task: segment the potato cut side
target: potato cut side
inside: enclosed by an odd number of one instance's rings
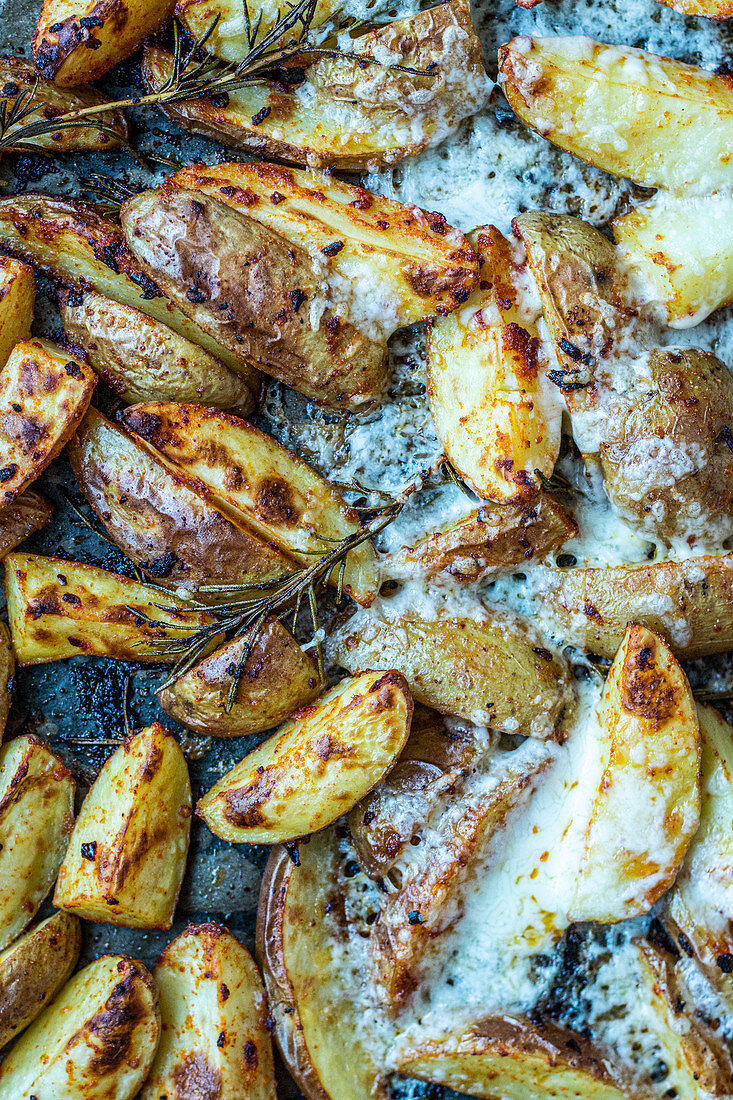
[[[357,985],[334,951],[334,943],[345,942],[357,932],[349,927],[340,903],[338,838],[328,829],[300,848],[300,866],[294,866],[284,848],[273,848],[262,883],[257,922],[257,946],[274,1023],[274,1034],[287,1067],[309,1100],[385,1100],[386,1088],[365,1036],[363,1006],[359,1003]]]
[[[67,353],[46,340],[34,339],[16,345],[0,374],[0,504],[10,504],[26,485],[36,479],[46,466],[59,454],[82,418],[89,404],[96,380],[89,367],[69,357]]]
[[[0,83],[9,113],[18,97],[22,95],[24,104],[35,107],[23,120],[24,125],[50,120],[67,113],[107,102],[109,98],[93,87],[78,87],[71,91],[39,76],[25,59],[13,57],[2,57],[0,61]],[[21,149],[28,145],[40,148],[52,153],[66,153],[76,151],[105,151],[118,147],[128,137],[128,125],[122,110],[112,110],[99,115],[100,121],[106,125],[104,131],[94,125],[92,121],[23,139]]]
[[[541,559],[578,534],[578,527],[571,515],[547,494],[541,494],[536,500],[498,505],[492,508],[485,506],[473,510],[464,518],[443,527],[393,554],[385,564],[385,570],[395,576],[414,576],[416,569],[428,577],[438,577],[445,573],[458,583],[470,583],[490,574],[495,570]]]
[[[375,403],[386,383],[386,339],[371,339],[372,335],[351,323],[347,309],[334,302],[323,269],[324,257],[315,262],[307,251],[214,196],[188,189],[166,188],[142,192],[125,201],[120,216],[130,247],[144,268],[182,312],[231,352],[314,400],[338,409],[355,410]]]
[[[245,421],[216,410],[187,405],[153,403],[126,408],[119,417],[124,426],[151,449],[217,507],[252,528],[264,540],[272,541],[279,549],[304,565],[312,564],[315,556],[328,554],[338,542],[360,531],[358,515],[345,504],[339,492],[300,458]],[[376,592],[376,557],[368,540],[349,552],[344,577],[344,587],[358,602],[370,602]]]
[[[10,707],[15,667],[15,658],[10,633],[5,623],[0,623],[0,742],[4,732]]]
[[[409,207],[331,177],[315,179],[308,173],[271,164],[250,162],[215,165],[193,165],[168,178],[165,187],[199,190],[226,203],[305,250],[325,264],[327,281],[344,300],[352,323],[386,338],[395,329],[433,315],[449,313],[466,300],[476,281],[477,257],[462,232],[447,225],[441,214],[427,214],[415,206]]]
[[[206,657],[170,685],[157,693],[159,705],[173,718],[197,732],[220,737],[238,736],[259,733],[272,728],[300,708],[312,702],[322,689],[317,664],[278,620],[272,620],[263,627],[247,655],[246,650],[250,640],[246,635],[236,639]],[[227,711],[233,678],[244,657],[244,669],[231,707]]]
[[[628,621],[638,621],[665,638],[678,658],[700,657],[733,649],[733,554],[699,556],[679,561],[663,561],[641,565],[551,570],[542,600],[543,612],[565,640],[603,657],[613,658],[624,637]]]
[[[62,297],[61,314],[67,338],[74,347],[78,347],[99,376],[127,403],[154,400],[188,401],[231,410],[245,416],[254,409],[253,393],[244,378],[231,370],[211,354],[165,325],[137,309],[93,292],[84,293],[82,300],[72,291]]]
[[[462,309],[430,325],[427,346],[428,367],[427,386],[435,429],[454,468],[482,497],[499,502],[509,502],[536,495],[541,487],[540,476],[550,477],[560,450],[561,402],[542,369],[540,344],[534,320],[528,319],[520,290],[525,264],[518,262],[511,245],[494,226],[485,226],[470,237],[480,258],[480,290],[475,290]]]
[[[147,35],[157,30],[173,13],[176,0],[65,0],[44,0],[32,43],[33,55],[37,71],[60,87],[74,86],[98,79],[135,50]]]
[[[632,179],[643,186],[704,192],[731,189],[730,157],[733,152],[733,92],[727,79],[688,64],[628,47],[611,46],[582,36],[537,38],[520,36],[499,49],[499,62],[503,89],[515,113],[527,124],[561,148],[603,170]]]
[[[206,42],[206,49],[223,60],[237,63],[242,61],[249,51],[243,7],[238,0],[177,0],[174,13],[195,39],[200,39],[211,30]],[[260,37],[273,28],[283,10],[276,0],[258,0],[256,8],[252,8],[253,19],[260,19]],[[329,19],[333,13],[340,9],[340,0],[318,0],[311,25],[316,28]],[[215,19],[217,24],[211,29]]]
[[[292,572],[295,564],[242,524],[226,517],[173,470],[168,468],[118,424],[106,420],[96,409],[90,409],[68,448],[72,468],[82,492],[115,543],[152,578],[166,586],[190,588],[197,593],[201,585],[254,584],[275,580]]]
[[[72,830],[75,783],[68,770],[44,742],[32,735],[25,735],[5,744],[0,750],[0,949],[4,948],[19,935],[33,917],[55,881]]]
[[[13,644],[20,665],[38,664],[80,655],[95,655],[130,661],[173,662],[178,655],[167,652],[165,642],[185,638],[198,626],[211,620],[207,613],[191,611],[185,601],[173,594],[155,589],[96,567],[45,556],[14,553],[5,559],[5,585]]]
[[[375,665],[402,672],[415,699],[443,713],[456,715],[497,730],[551,739],[567,701],[567,671],[561,658],[540,645],[522,620],[502,613],[484,621],[450,616],[423,619],[417,611],[403,611],[377,619],[364,612],[358,613],[330,637],[331,652],[340,665],[352,672]]]
[[[245,1096],[250,1100],[275,1100],[276,1094],[267,1000],[259,973],[249,953],[227,929],[213,923],[190,926],[164,949],[153,974],[160,993],[161,1041],[140,1100],[161,1100],[208,1095],[230,1100]]]
[[[314,833],[328,826],[348,811],[383,778],[404,746],[409,733],[413,702],[403,676],[395,672],[379,673],[367,672],[339,683],[312,706],[306,707],[224,776],[200,801],[196,810],[215,834],[229,841],[257,843],[278,843]]]
[[[134,308],[168,327],[220,360],[243,378],[254,394],[259,392],[259,377],[239,356],[233,355],[200,330],[166,299],[159,288],[143,271],[132,254],[119,225],[103,217],[90,204],[39,194],[0,199],[0,248],[29,263],[39,271],[68,287],[75,288],[85,294],[90,288],[122,305]]]
[[[23,1035],[0,1066],[0,1100],[57,1100],[61,1097],[88,1100],[130,1100],[137,1095],[153,1060],[160,1032],[160,1021],[156,992],[151,975],[140,962],[118,955],[104,956],[77,973],[64,987],[59,995]]]
[[[614,238],[625,257],[649,286],[653,297],[666,306],[668,324],[681,328],[696,325],[715,310],[733,302],[733,201],[728,193],[700,196],[684,193],[677,196],[660,190],[652,199],[633,208],[611,222]]]
[[[304,56],[305,79],[290,89],[285,83],[257,83],[229,95],[227,104],[205,98],[164,106],[165,114],[188,131],[213,138],[235,148],[303,166],[363,169],[394,164],[439,142],[464,118],[481,108],[489,90],[478,41],[465,0],[451,0],[420,13],[388,24],[356,38],[349,51],[358,57],[326,57],[309,64]],[[174,55],[158,47],[146,48],[142,73],[148,91],[157,91],[173,73]],[[403,68],[390,68],[386,60]]]
[[[449,1032],[441,1037],[417,1036],[401,1048],[397,1069],[403,1074],[438,1083],[486,1100],[538,1100],[547,1096],[557,1100],[627,1100],[629,1093],[614,1083],[608,1072],[603,1051],[595,1049],[589,1041],[576,1032],[557,1027],[544,1021],[540,1030],[526,1018],[499,1017],[487,1019],[463,1032]]]
[[[190,782],[185,758],[173,735],[157,723],[132,736],[107,760],[85,799],[77,819],[59,875],[54,896],[55,906],[93,920],[136,928],[170,928],[185,869],[192,811]]]
[[[667,899],[666,908],[676,928],[683,933],[703,963],[712,969],[733,952],[733,729],[711,706],[697,705],[702,743],[701,804],[700,826],[689,847],[681,870]]]
[[[49,523],[53,513],[53,507],[43,496],[31,489],[27,489],[14,499],[11,503],[0,508],[0,561],[28,537],[43,528]]]
[[[0,370],[4,367],[15,345],[30,338],[35,299],[35,283],[32,269],[20,261],[4,256],[0,256]]]
[[[598,732],[601,772],[586,831],[575,896],[568,909],[571,921],[591,920],[609,923],[644,914],[673,883],[700,821],[700,734],[695,705],[686,676],[663,640],[642,625],[632,623],[609,671],[598,710]]]
[[[0,1003],[2,1007],[2,1018],[0,1022],[0,1048],[14,1038],[35,1019],[67,981],[76,965],[81,949],[81,936],[80,923],[75,916],[59,912],[41,922],[9,946],[0,956]]]

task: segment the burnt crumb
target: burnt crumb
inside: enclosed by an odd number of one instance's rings
[[[193,303],[200,303],[206,301],[208,298],[207,292],[196,286],[192,286],[187,290],[186,295],[187,300]]]
[[[285,201],[285,196],[275,190],[270,197],[271,201],[274,205],[277,205],[284,201]]]
[[[218,109],[225,109],[229,106],[230,100],[229,94],[225,92],[211,92],[206,97],[212,105],[214,107]]]
[[[100,48],[102,44],[100,40],[89,37],[84,44],[86,49],[96,50]]]
[[[90,861],[94,861],[97,848],[97,841],[92,841],[90,842],[85,842],[81,844],[81,854],[84,859]]]
[[[289,841],[284,843],[284,847],[289,858],[292,864],[296,867],[300,867],[300,858],[298,849],[298,845],[296,841]]]
[[[681,950],[689,957],[693,957],[694,953],[694,950],[688,938],[684,932],[680,931],[677,938]]]
[[[408,915],[408,920],[411,925],[419,925],[425,923],[424,919],[421,915],[419,911],[411,911]]]
[[[22,407],[19,403],[12,402],[11,407],[14,411],[18,413],[22,412]]]
[[[17,464],[12,463],[0,469],[0,483],[4,483],[8,481],[13,477],[14,477],[17,471]]]
[[[244,1045],[243,1050],[243,1057],[245,1065],[253,1067],[257,1065],[257,1049],[255,1044],[251,1040],[247,1040]]]
[[[168,577],[173,569],[178,560],[177,556],[173,551],[161,558],[142,564],[142,566],[151,576],[158,577]]]
[[[726,424],[721,430],[718,439],[724,443],[733,454],[733,431]]]
[[[543,647],[537,646],[532,648],[532,652],[542,659],[548,662],[551,662],[553,658],[551,652]]]
[[[564,337],[559,340],[559,348],[575,362],[581,361],[583,352]]]
[[[76,607],[80,607],[82,604],[81,598],[72,593],[64,593],[62,596],[62,600],[66,603],[72,606]]]
[[[159,291],[157,285],[146,275],[142,272],[130,272],[129,276],[142,290],[144,299],[151,299],[159,296]]]
[[[102,26],[102,22],[100,18],[95,16],[84,16],[80,18],[80,26],[84,28],[90,28]]]
[[[225,1046],[226,1042],[226,1036],[225,1032],[221,1032],[217,1039],[217,1047],[221,1049]]]
[[[329,257],[335,256],[337,254],[344,248],[344,241],[341,240],[337,240],[321,249],[322,254]]]
[[[83,381],[84,375],[78,364],[72,361],[68,361],[64,366],[64,369],[67,376],[75,378]]]
[[[8,97],[18,96],[17,95],[20,89],[18,85],[12,82],[8,82],[3,86],[2,91],[2,95]]]
[[[354,878],[361,870],[359,863],[354,860],[348,860],[344,867],[344,876],[347,878]]]
[[[674,956],[675,958],[679,958],[680,954],[676,944],[663,924],[658,918],[653,918],[648,929],[646,939],[653,945],[663,951]]]
[[[250,118],[253,126],[259,125],[271,114],[271,108],[267,105]]]
[[[302,290],[299,289],[291,291],[289,295],[292,305],[293,311],[297,313],[300,307],[306,299],[306,295]]]
[[[589,379],[577,373],[553,369],[547,372],[547,376],[553,384],[557,386],[564,393],[577,391],[586,387],[589,383]]]
[[[721,971],[725,974],[733,973],[733,953],[724,953],[716,957],[716,964]]]
[[[57,33],[61,31],[64,27],[64,22],[57,22],[49,25],[49,33]]]
[[[577,564],[577,558],[572,553],[562,553],[556,559],[556,563],[560,568],[572,567]]]
[[[47,157],[36,154],[24,153],[15,156],[13,165],[16,182],[16,191],[20,193],[24,192],[29,184],[36,183],[49,174],[57,174],[59,170],[58,165]]]

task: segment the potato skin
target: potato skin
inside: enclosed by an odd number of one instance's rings
[[[185,869],[191,822],[191,792],[186,759],[171,733],[157,723],[131,737],[107,760],[81,807],[57,881],[54,897],[55,906],[94,920],[136,928],[170,928]]]
[[[231,667],[238,667],[248,638],[235,639],[205,658],[170,685],[156,693],[159,704],[170,716],[197,732],[220,737],[239,736],[263,732],[275,726],[299,708],[311,703],[321,690],[317,665],[279,621],[273,620],[264,625],[247,659],[234,702],[228,714],[226,710],[232,678]]]
[[[160,192],[146,191],[125,201],[120,218],[130,246],[144,268],[186,315],[231,351],[319,403],[351,410],[376,402],[386,379],[386,347],[369,340],[327,304],[315,332],[311,324],[311,306],[323,302],[326,292],[306,251],[211,196],[188,190],[164,187]]]
[[[187,401],[227,409],[246,415],[254,410],[253,393],[246,381],[206,351],[159,322],[139,311],[98,294],[86,292],[81,301],[75,292],[61,295],[61,316],[68,341],[126,403],[153,400]]]
[[[34,490],[28,489],[15,498],[10,504],[0,508],[0,561],[30,535],[46,526],[53,515],[53,507],[47,500]]]
[[[15,656],[12,646],[10,631],[4,623],[0,623],[0,741],[1,743],[10,707],[15,666]]]
[[[30,339],[35,299],[35,282],[32,269],[18,260],[5,256],[0,256],[0,369],[4,367],[16,343]],[[2,80],[2,65],[0,61],[0,80]]]
[[[158,583],[195,590],[202,584],[255,584],[281,577],[293,570],[293,563],[245,527],[229,519],[188,486],[184,479],[163,465],[120,426],[105,419],[98,411],[90,409],[67,450],[79,487],[116,544]]]
[[[70,976],[77,962],[81,948],[81,932],[79,919],[69,914],[58,912],[33,928],[7,948],[0,956],[0,1003],[3,1007],[0,1022],[0,1047],[2,1047],[31,1023],[53,998]]]
[[[349,810],[384,777],[407,740],[412,714],[412,700],[404,677],[395,672],[379,673],[367,672],[339,683],[316,702],[298,712],[274,734],[225,775],[198,803],[197,812],[216,835],[234,842],[279,843],[310,834],[327,827]]]
[[[31,44],[37,72],[61,87],[69,87],[96,80],[133,52],[148,34],[158,29],[172,15],[176,0],[45,0]]]
[[[259,973],[246,948],[225,928],[213,922],[190,926],[164,949],[153,975],[159,989],[162,1030],[158,1052],[141,1094],[141,1100],[166,1100],[207,1095],[218,1100],[276,1100],[271,1036],[269,1032],[267,1000]]]

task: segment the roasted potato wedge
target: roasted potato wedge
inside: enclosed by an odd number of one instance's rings
[[[406,743],[412,714],[412,700],[404,678],[396,672],[379,673],[367,672],[340,682],[313,705],[297,713],[272,736],[226,774],[198,803],[197,812],[216,835],[233,842],[279,843],[311,834],[327,827],[348,811],[383,778]]]
[[[205,98],[164,106],[165,113],[186,130],[211,137],[233,147],[274,159],[312,167],[336,167],[350,170],[392,165],[441,141],[461,120],[481,108],[489,91],[481,56],[481,49],[465,0],[450,0],[417,14],[388,24],[356,38],[350,48],[353,57],[315,59],[314,63],[305,62],[305,79],[292,88],[283,83],[257,83],[228,95],[226,103]],[[157,91],[173,73],[174,55],[158,47],[146,48],[142,73],[148,91]]]
[[[137,309],[93,292],[85,293],[82,299],[75,291],[62,295],[61,316],[68,341],[126,403],[155,400],[187,401],[232,410],[244,416],[254,409],[253,393],[244,378],[231,370],[207,351]]]
[[[15,666],[15,658],[9,630],[4,623],[0,623],[0,742],[4,732],[10,706]]]
[[[259,376],[238,356],[234,355],[198,328],[166,299],[153,281],[143,272],[127,245],[120,225],[105,219],[92,205],[41,194],[31,194],[0,199],[0,249],[31,264],[39,271],[67,287],[75,288],[85,294],[91,289],[123,305],[134,308],[168,327],[192,343],[202,348],[242,376],[255,396],[260,390]]]
[[[484,226],[469,237],[479,254],[479,285],[462,309],[429,325],[427,345],[427,386],[434,426],[452,465],[480,496],[497,502],[511,502],[536,496],[541,486],[540,477],[550,477],[559,454],[562,404],[542,369],[541,348],[533,318],[522,299],[521,283],[526,263],[519,264],[511,245],[494,226]]]
[[[582,36],[535,38],[520,36],[500,48],[499,59],[502,87],[515,113],[529,126],[566,151],[603,170],[631,179],[644,186],[705,193],[730,189],[731,126],[733,119],[733,92],[726,78],[677,61],[628,47],[611,46]]]
[[[173,718],[197,732],[220,737],[238,736],[259,733],[272,728],[295,711],[313,701],[322,688],[317,664],[278,620],[272,620],[263,627],[246,658],[233,703],[227,711],[233,678],[249,644],[248,636],[237,638],[202,660],[174,682],[157,693],[158,704]]]
[[[22,493],[11,503],[0,508],[0,560],[32,534],[46,526],[53,515],[53,507],[45,498],[33,490],[29,489]]]
[[[96,80],[135,51],[147,35],[157,30],[173,13],[176,0],[44,0],[32,43],[36,71],[60,87],[70,87]]]
[[[701,962],[720,976],[722,967],[733,954],[733,779],[733,729],[711,706],[697,705],[702,744],[701,801],[700,826],[689,847],[682,868],[666,901],[666,911],[677,929],[686,939],[686,946],[691,944]]]
[[[131,736],[109,757],[86,797],[77,818],[66,855],[60,869],[53,904],[88,919],[136,928],[170,928],[186,865],[192,812],[191,791],[186,760],[173,735],[157,723]]]
[[[33,917],[55,881],[72,830],[75,782],[66,767],[44,742],[32,735],[24,735],[0,747],[0,949],[4,948],[19,935]]]
[[[24,97],[25,106],[38,105],[23,120],[24,125],[53,119],[70,112],[105,103],[108,98],[93,87],[80,87],[70,91],[38,76],[23,58],[3,57],[0,61],[0,87],[7,111],[11,111],[19,96]],[[123,111],[113,110],[98,117],[104,125],[104,131],[91,122],[23,139],[17,150],[36,147],[55,153],[94,151],[105,151],[119,146],[128,137],[128,127]]]
[[[550,569],[542,599],[543,612],[565,640],[600,656],[613,658],[623,639],[628,622],[637,621],[666,638],[678,658],[700,657],[733,649],[733,554],[723,554],[647,564],[601,568]]]
[[[249,48],[243,9],[238,0],[178,0],[175,9],[176,16],[186,27],[194,39],[199,39],[209,32],[206,42],[206,50],[226,61],[238,63],[247,55]],[[260,20],[260,34],[264,35],[275,25],[282,10],[276,0],[258,0],[256,17]],[[318,0],[311,25],[315,28],[327,20],[340,6],[340,0]],[[215,19],[217,24],[211,29]]]
[[[400,1073],[440,1084],[488,1100],[538,1100],[547,1096],[557,1100],[627,1100],[629,1092],[615,1083],[609,1074],[604,1051],[598,1050],[582,1035],[543,1021],[540,1029],[528,1019],[505,1017],[487,1019],[472,1027],[435,1038],[418,1036],[401,1049],[397,1068]]]
[[[334,950],[334,942],[346,943],[355,931],[349,927],[338,884],[339,855],[337,838],[331,829],[314,836],[308,845],[301,846],[299,864],[296,868],[284,848],[273,848],[263,879],[257,921],[257,946],[274,1023],[274,1034],[288,1069],[309,1100],[385,1100],[385,1088],[365,1034],[363,1007],[359,1004],[358,990],[347,968],[341,965]]]
[[[35,283],[32,269],[20,261],[4,256],[0,256],[0,371],[4,367],[14,347],[19,343],[30,339],[35,299]]]
[[[427,619],[415,611],[388,612],[378,619],[360,611],[329,638],[334,659],[351,672],[378,664],[383,669],[397,669],[404,675],[414,699],[443,713],[456,715],[498,730],[550,739],[567,701],[567,673],[562,659],[538,644],[522,619],[498,611],[484,622],[448,615]]]
[[[308,252],[213,196],[186,189],[164,188],[159,191],[145,191],[125,201],[120,216],[131,248],[142,266],[164,290],[168,297],[205,332],[253,365],[322,404],[353,410],[376,402],[386,380],[386,344],[370,339],[329,303],[330,292]]]
[[[332,177],[314,179],[308,173],[265,163],[248,162],[215,165],[191,165],[167,179],[165,187],[198,191],[216,198],[273,231],[327,265],[326,281],[337,299],[343,299],[350,322],[372,337],[386,339],[395,329],[436,314],[444,316],[466,300],[477,279],[477,257],[464,235],[438,214],[427,214],[415,206],[408,207]]]
[[[79,655],[100,655],[122,660],[164,663],[174,661],[178,655],[168,653],[163,643],[168,639],[179,639],[210,620],[206,613],[186,610],[188,604],[173,593],[165,595],[166,609],[160,609],[161,593],[155,589],[96,567],[45,556],[14,553],[5,559],[5,585],[13,645],[20,665],[37,664]]]
[[[614,238],[627,260],[653,290],[655,298],[666,306],[668,323],[673,327],[690,327],[705,319],[709,314],[733,301],[733,250],[730,243],[733,232],[733,201],[728,193],[701,196],[685,193],[677,195],[660,190],[651,200],[634,207],[611,222]]]
[[[249,1100],[276,1100],[271,1034],[268,1027],[268,1006],[260,975],[249,953],[227,929],[213,923],[190,927],[167,946],[155,967],[154,978],[160,993],[161,1039],[154,1062],[141,1094],[141,1100],[169,1100],[173,1097],[217,1096],[219,1100],[237,1100],[245,1095]]]
[[[358,515],[345,504],[339,492],[295,454],[243,420],[216,410],[190,405],[153,403],[126,408],[119,417],[124,426],[218,508],[253,529],[255,533],[304,565],[312,564],[315,555],[326,555],[337,543],[359,531]],[[371,602],[377,586],[375,556],[371,543],[365,541],[349,552],[343,579],[345,590],[359,602]]]
[[[160,1019],[155,988],[151,975],[140,962],[118,955],[107,955],[97,960],[76,974],[19,1040],[0,1066],[0,1099],[5,1100],[58,1100],[62,1097],[89,1100],[131,1100],[136,1096],[153,1060],[160,1032]]]
[[[201,585],[265,583],[288,574],[295,568],[293,562],[279,553],[272,545],[257,538],[247,527],[226,517],[125,431],[122,427],[105,419],[96,409],[90,409],[67,450],[79,486],[111,537],[126,555],[161,584],[197,590]]]
[[[81,948],[80,923],[75,916],[60,912],[41,922],[10,945],[0,956],[0,1002],[2,1006],[2,1017],[0,1021],[0,1048],[14,1038],[36,1018],[66,982],[75,967]]]
[[[700,732],[694,700],[684,672],[663,640],[641,624],[631,623],[609,672],[598,710],[598,784],[585,834],[575,893],[569,908],[570,920],[609,923],[645,914],[674,881],[700,821]]]
[[[707,17],[716,20],[726,20],[733,16],[733,7],[728,0],[661,0],[666,5],[676,11],[687,15]]]
[[[0,502],[7,504],[14,500],[26,485],[36,479],[46,466],[59,454],[81,420],[90,402],[96,379],[89,367],[70,358],[62,349],[47,341],[36,338],[16,345],[0,375]]]
[[[522,565],[528,561],[541,559],[578,534],[578,528],[573,518],[550,495],[542,494],[534,500],[475,509],[464,518],[443,527],[395,553],[383,564],[391,576],[414,576],[417,571],[430,578],[451,580],[456,583],[473,582],[499,569]]]

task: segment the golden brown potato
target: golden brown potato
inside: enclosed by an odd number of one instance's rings
[[[481,49],[465,0],[453,0],[375,29],[354,39],[349,51],[357,57],[294,58],[293,64],[305,67],[305,78],[293,87],[281,82],[258,82],[220,98],[204,98],[163,106],[166,114],[186,130],[219,140],[227,145],[273,159],[313,167],[335,167],[352,170],[391,165],[443,140],[464,118],[478,110],[487,98],[488,84],[481,57]],[[142,76],[149,91],[157,91],[171,75],[175,58],[167,51],[155,46],[146,48]]]
[[[241,62],[249,51],[243,7],[239,0],[177,0],[174,14],[185,26],[193,38],[200,39],[210,31],[215,20],[216,24],[206,43],[207,51],[228,62]],[[258,0],[255,19],[261,19],[259,25],[261,38],[271,30],[283,12],[282,7],[276,0]],[[312,26],[317,27],[328,19],[340,6],[339,0],[317,0]]]
[[[450,1032],[437,1039],[418,1036],[401,1050],[397,1068],[402,1074],[438,1083],[486,1099],[534,1100],[540,1097],[551,1097],[555,1100],[628,1100],[629,1092],[615,1084],[609,1074],[604,1051],[594,1048],[591,1042],[579,1033],[558,1027],[543,1020],[540,1028],[526,1018],[489,1018],[461,1032]]]
[[[405,681],[399,673],[366,673],[345,679],[310,706],[301,709],[273,735],[226,774],[198,803],[197,812],[216,835],[233,842],[279,843],[311,834],[328,826],[348,811],[383,778],[406,743],[412,714],[412,700]]]
[[[232,516],[303,565],[313,564],[314,556],[327,554],[337,543],[360,530],[358,515],[345,504],[339,492],[300,458],[245,421],[219,411],[190,405],[152,403],[127,408],[120,414],[122,424],[218,508]],[[368,541],[350,551],[343,578],[345,590],[359,602],[371,602],[377,587],[375,553]]]
[[[5,559],[5,586],[13,644],[20,665],[37,664],[79,655],[97,655],[132,661],[173,662],[177,657],[167,652],[163,644],[167,640],[180,639],[211,619],[206,613],[186,611],[187,603],[172,593],[164,593],[165,608],[161,608],[161,591],[95,567],[44,556],[13,553]]]
[[[91,408],[67,450],[79,486],[111,537],[127,556],[163,585],[196,589],[203,584],[257,584],[289,574],[295,565],[270,544],[257,538],[247,527],[226,517],[126,432],[122,427],[105,419],[102,414]]]
[[[733,5],[727,0],[661,0],[667,6],[678,12],[688,15],[705,17],[720,21],[729,19],[733,14]]]
[[[138,310],[93,292],[86,292],[81,299],[76,292],[61,295],[61,316],[68,341],[126,403],[154,400],[177,400],[224,408],[245,415],[252,411],[254,404],[252,391],[243,377],[235,373],[208,352],[166,326]]]
[[[58,912],[32,928],[0,954],[0,1003],[2,1010],[0,1021],[0,1048],[28,1026],[53,998],[70,976],[79,957],[81,946],[80,923],[75,916]]]
[[[222,737],[237,736],[259,733],[272,728],[300,708],[312,702],[322,689],[317,664],[278,620],[272,620],[262,628],[247,657],[232,706],[227,710],[233,676],[241,661],[249,641],[247,635],[236,639],[206,657],[170,685],[157,693],[158,702],[164,711],[183,724],[200,733]]]
[[[585,831],[575,893],[569,907],[570,920],[609,923],[645,914],[674,881],[700,821],[700,732],[694,700],[686,676],[663,640],[645,627],[632,622],[609,671],[598,710],[598,733],[596,745],[601,757],[596,791]]]
[[[560,450],[561,404],[542,367],[536,324],[528,316],[520,285],[526,277],[526,263],[519,263],[511,245],[494,226],[484,226],[469,237],[480,257],[480,289],[475,290],[462,309],[429,325],[427,345],[427,386],[435,429],[451,464],[481,497],[500,502],[510,502],[535,497],[541,487],[540,476],[550,477]]]
[[[668,323],[674,327],[694,326],[715,310],[733,301],[733,201],[728,193],[701,196],[685,192],[677,195],[660,190],[648,201],[634,207],[611,222],[614,238],[625,257],[651,289],[651,296],[666,306]]]
[[[456,715],[504,731],[550,739],[567,701],[567,673],[562,659],[538,644],[522,620],[504,613],[495,613],[485,622],[445,614],[433,619],[422,618],[418,611],[402,611],[378,620],[360,611],[331,636],[330,642],[335,660],[351,672],[376,665],[384,669],[398,669],[404,676],[415,699],[443,713]]]
[[[75,783],[68,770],[44,742],[32,735],[24,735],[0,747],[0,949],[4,948],[19,935],[33,917],[55,881],[72,830]]]
[[[63,1097],[73,1100],[129,1100],[136,1096],[153,1060],[160,1032],[160,1019],[155,988],[151,975],[140,962],[118,955],[107,955],[87,966],[72,978],[53,1002],[25,1032],[0,1066],[0,1099],[5,1100],[49,1100]]]
[[[443,527],[395,553],[383,565],[391,576],[414,576],[417,571],[426,576],[438,578],[444,573],[456,583],[473,582],[497,570],[541,559],[578,534],[578,527],[573,518],[548,494],[540,494],[536,500],[475,509],[464,518]]]
[[[274,1023],[274,1034],[288,1069],[309,1100],[365,1100],[385,1096],[381,1075],[373,1059],[372,1046],[364,1031],[364,1012],[353,977],[334,949],[334,942],[347,943],[357,932],[349,926],[348,914],[339,902],[339,841],[332,829],[314,836],[308,845],[301,846],[299,867],[293,864],[284,848],[273,848],[262,883],[257,923],[257,946]]]
[[[93,920],[136,928],[170,928],[185,869],[192,811],[191,791],[186,760],[173,735],[157,723],[131,736],[110,756],[91,787],[80,810],[58,878],[53,901],[57,907]]]
[[[4,623],[0,623],[0,742],[3,735],[9,711],[12,691],[15,665],[15,659],[9,630]]]
[[[172,14],[176,0],[44,0],[32,44],[36,69],[43,76],[61,87],[70,87],[96,80],[133,52],[147,35],[158,29]]]
[[[622,640],[629,621],[638,621],[665,638],[678,658],[705,656],[733,649],[733,554],[724,554],[648,564],[599,568],[550,569],[542,599],[543,614],[565,640],[600,656],[613,658]]]
[[[175,1097],[210,1097],[219,1100],[275,1100],[275,1083],[267,1001],[261,977],[249,953],[227,929],[213,923],[190,927],[165,948],[155,968],[154,977],[160,993],[161,1040],[140,1100],[171,1100]]]
[[[7,504],[14,500],[26,485],[36,479],[46,466],[59,454],[81,420],[89,404],[96,380],[93,373],[87,366],[72,359],[62,349],[47,341],[36,338],[16,345],[0,375],[0,503]]]
[[[32,269],[20,261],[4,256],[0,256],[0,371],[4,367],[15,345],[30,338],[35,299],[35,283]],[[0,63],[0,80],[2,76]]]
[[[0,249],[26,261],[62,285],[87,293],[90,288],[122,305],[136,309],[171,329],[192,343],[199,346],[241,376],[255,395],[259,392],[260,378],[242,359],[218,344],[198,328],[164,297],[160,289],[142,270],[129,249],[119,225],[103,217],[90,204],[39,194],[28,194],[0,200]]]
[[[233,207],[326,264],[326,280],[335,295],[344,300],[351,322],[385,339],[397,328],[436,314],[446,315],[466,300],[477,279],[477,257],[462,232],[447,225],[441,214],[427,214],[413,205],[408,207],[332,177],[314,179],[308,173],[265,163],[248,162],[215,165],[190,165],[169,178],[164,186],[204,192]]]
[[[92,87],[79,87],[71,91],[60,87],[48,80],[40,78],[29,63],[21,58],[3,56],[0,60],[0,88],[9,113],[19,96],[30,94],[25,106],[38,105],[22,121],[22,125],[54,119],[64,114],[109,101],[107,97]],[[53,153],[79,151],[105,151],[119,146],[128,137],[128,126],[122,110],[114,110],[98,116],[108,130],[104,132],[94,125],[92,121],[27,138],[18,148],[37,147]]]
[[[250,363],[316,401],[352,411],[377,401],[386,379],[386,343],[371,340],[328,302],[329,290],[308,252],[215,197],[186,189],[164,188],[159,191],[145,191],[125,201],[120,217],[130,246],[141,265],[182,312],[216,340]]]
[[[53,507],[47,500],[34,490],[29,489],[17,496],[12,503],[0,508],[0,560],[32,534],[46,526],[53,515]]]
[[[502,87],[515,113],[526,123],[561,148],[606,171],[632,179],[643,186],[695,190],[704,193],[730,189],[730,137],[733,114],[733,92],[727,79],[687,64],[628,47],[610,46],[582,36],[535,38],[520,36],[500,48],[499,57]]]

